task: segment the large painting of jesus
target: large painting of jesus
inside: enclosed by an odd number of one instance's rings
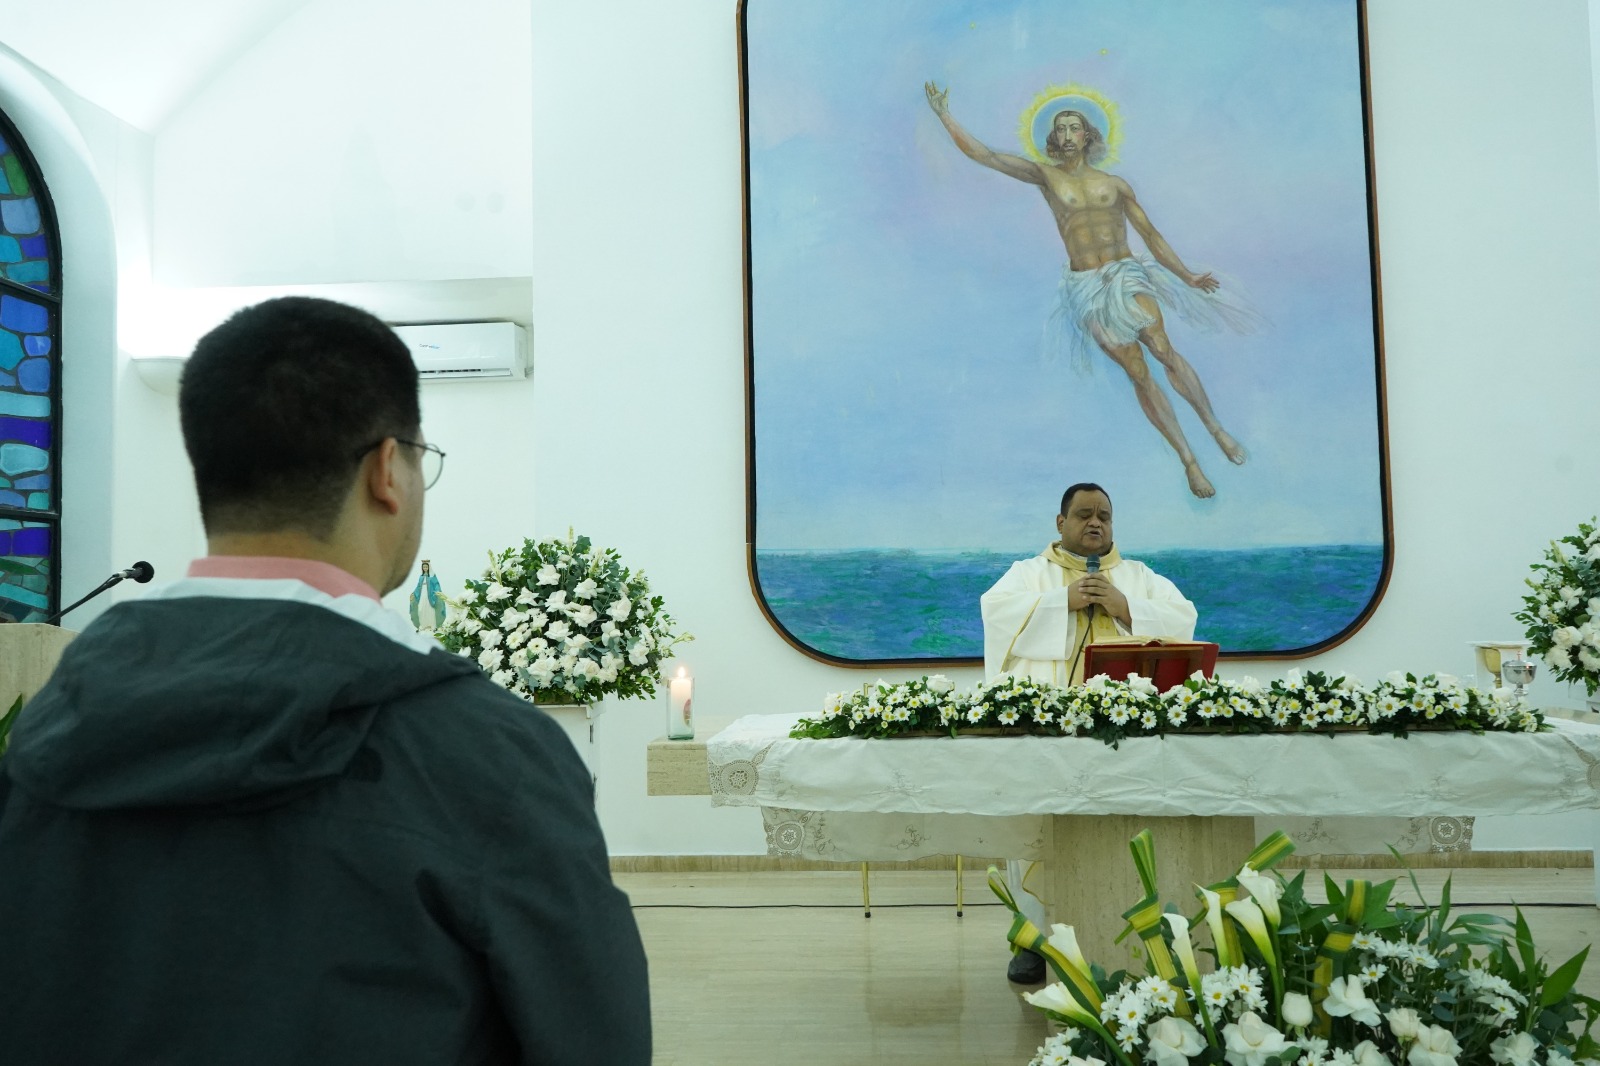
[[[1223,5],[1181,0],[1020,0],[865,6],[837,0],[745,0],[740,21],[745,106],[751,570],[764,610],[790,641],[820,658],[859,663],[977,659],[983,646],[977,598],[1013,560],[1037,553],[1052,537],[1056,501],[1072,481],[1105,484],[1116,507],[1117,548],[1171,576],[1199,608],[1198,634],[1235,655],[1308,655],[1352,633],[1380,596],[1390,560],[1375,219],[1371,192],[1362,5],[1354,0],[1251,0]]]

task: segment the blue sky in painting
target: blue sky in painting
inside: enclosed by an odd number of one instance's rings
[[[1002,3],[747,0],[759,546],[763,548],[1013,548],[1044,542],[1061,488],[1079,478],[1107,483],[1117,507],[1119,542],[1129,548],[1380,542],[1382,525],[1361,106],[1354,3],[1343,0],[1214,3],[1203,0],[1025,0]],[[970,162],[954,147],[923,98],[926,79],[950,88],[951,113],[975,136],[998,151],[1019,152],[1018,120],[1040,90],[1069,81],[1094,87],[1119,109],[1121,158],[1107,168],[1129,180],[1155,225],[1192,268],[1218,270],[1271,320],[1259,335],[1206,334],[1172,318],[1168,334],[1199,372],[1222,422],[1252,451],[1245,467],[1228,465],[1185,403],[1172,396],[1190,442],[1219,491],[1211,502],[1189,496],[1177,458],[1141,413],[1125,376],[1100,355],[1089,377],[1042,353],[1041,329],[1053,306],[1064,253],[1040,191]]]

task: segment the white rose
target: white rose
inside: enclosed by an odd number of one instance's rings
[[[1511,1036],[1498,1038],[1491,1044],[1491,1057],[1495,1062],[1512,1066],[1532,1066],[1540,1046],[1537,1040],[1529,1033],[1520,1032]]]
[[[541,687],[548,686],[552,680],[558,667],[556,659],[552,656],[547,655],[541,657],[532,664],[528,669],[529,674],[533,676]]]
[[[514,679],[514,674],[508,670],[497,670],[490,676],[493,683],[502,687],[509,687]]]
[[[1385,1016],[1389,1023],[1390,1030],[1395,1037],[1402,1042],[1414,1039],[1419,1033],[1421,1026],[1420,1019],[1416,1011],[1408,1008],[1398,1008],[1388,1011]]]
[[[1337,978],[1330,982],[1327,996],[1322,1005],[1327,1014],[1334,1017],[1350,1017],[1354,1021],[1375,1027],[1381,1024],[1382,1018],[1376,1005],[1365,995],[1362,979],[1358,974],[1345,977]]]
[[[1568,669],[1572,666],[1571,650],[1565,647],[1554,646],[1546,653],[1545,660],[1552,670],[1559,671]]]
[[[1564,626],[1554,630],[1551,635],[1552,641],[1558,646],[1565,648],[1578,644],[1582,638],[1581,633],[1573,626]]]
[[[587,604],[583,604],[571,611],[570,618],[577,626],[586,628],[594,622],[598,616],[594,609]]]
[[[572,594],[574,598],[581,599],[592,599],[596,593],[598,589],[596,582],[590,578],[585,578],[575,587]]]
[[[535,581],[542,586],[560,585],[561,577],[559,572],[554,565],[546,564],[536,572]]]
[[[498,646],[501,642],[503,638],[503,634],[500,630],[494,629],[489,629],[482,632],[479,639],[482,647],[487,650]]]
[[[1356,1066],[1393,1066],[1392,1061],[1385,1055],[1381,1051],[1373,1041],[1368,1040],[1358,1043],[1352,1053]]]
[[[1263,1066],[1266,1061],[1285,1051],[1289,1046],[1280,1032],[1260,1019],[1252,1010],[1244,1014],[1237,1023],[1231,1023],[1224,1028],[1223,1033],[1226,1048],[1225,1059],[1232,1066]]]
[[[566,590],[558,590],[551,594],[547,601],[547,609],[567,613],[569,608]]]
[[[581,633],[574,633],[566,638],[563,647],[564,652],[575,654],[580,652],[591,643],[590,638]]]
[[[522,588],[517,595],[515,602],[519,605],[527,607],[531,607],[537,605],[537,598],[534,592],[528,588]]]
[[[552,640],[558,641],[566,639],[572,631],[571,625],[563,620],[558,620],[547,627],[545,631],[548,638]]]
[[[1409,1066],[1456,1066],[1456,1057],[1461,1049],[1450,1031],[1436,1025],[1430,1025],[1419,1030],[1417,1037],[1407,1056]]]
[[[622,596],[605,611],[611,618],[620,623],[628,619],[632,610],[632,603],[626,596]]]
[[[1587,602],[1587,613],[1593,618],[1600,618],[1600,596],[1590,598]]]
[[[943,675],[932,675],[926,678],[926,687],[932,693],[941,695],[951,693],[955,688],[955,682]]]
[[[608,620],[601,625],[601,639],[608,643],[621,639],[621,632],[615,621]]]
[[[1181,1018],[1166,1016],[1147,1027],[1145,1034],[1149,1042],[1145,1058],[1159,1066],[1186,1066],[1189,1058],[1200,1052],[1207,1045],[1193,1024]]]
[[[1600,671],[1600,654],[1587,646],[1578,651],[1579,662],[1584,668],[1590,671]]]
[[[480,653],[477,661],[482,668],[492,671],[498,669],[504,660],[504,652],[498,649],[487,649]]]
[[[510,648],[521,648],[527,643],[531,634],[531,628],[525,624],[519,626],[507,636],[506,646]]]
[[[622,657],[612,652],[606,652],[600,659],[602,670],[607,670],[612,671],[614,675],[623,664],[624,661]]]
[[[650,650],[641,643],[633,645],[628,654],[628,660],[630,664],[637,666],[643,666],[648,664]]]
[[[1305,994],[1291,992],[1284,995],[1282,1005],[1282,1015],[1284,1023],[1299,1028],[1303,1028],[1310,1025],[1314,1019],[1314,1013],[1309,999]]]
[[[562,655],[558,661],[559,668],[563,673],[571,674],[575,671],[578,661],[578,657],[574,654],[567,653]]]
[[[484,595],[487,602],[493,603],[497,603],[506,599],[511,595],[510,589],[496,582],[488,586]]]
[[[573,672],[580,677],[592,679],[598,678],[601,671],[599,664],[588,658],[578,660]]]
[[[619,671],[617,667],[613,666],[605,666],[601,665],[597,678],[602,684],[609,684],[615,682],[619,675]]]
[[[483,623],[478,619],[469,616],[461,621],[460,627],[463,632],[468,635],[473,635],[481,631],[483,627]]]

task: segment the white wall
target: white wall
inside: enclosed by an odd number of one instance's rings
[[[201,285],[492,276],[528,269],[533,277],[533,383],[425,388],[427,432],[450,453],[445,478],[432,494],[424,551],[449,581],[479,568],[483,550],[577,527],[645,569],[698,641],[683,656],[694,667],[702,732],[741,714],[813,707],[821,695],[877,676],[820,665],[789,648],[758,613],[745,570],[741,196],[736,45],[732,0],[618,0],[601,19],[591,5],[543,0],[507,44],[515,3],[481,0],[500,15],[452,33],[448,48],[468,58],[490,132],[501,130],[530,99],[531,197],[508,187],[503,212],[528,211],[520,251],[455,198],[486,195],[500,173],[516,178],[516,162],[433,122],[411,123],[419,105],[436,119],[458,109],[358,82],[385,69],[367,50],[417,48],[414,4],[316,0],[180,112],[153,145],[157,280]],[[1396,549],[1390,589],[1370,624],[1346,644],[1306,664],[1377,676],[1395,667],[1466,671],[1468,640],[1510,636],[1522,577],[1544,543],[1595,511],[1600,371],[1586,353],[1599,328],[1600,216],[1586,2],[1566,0],[1508,10],[1492,0],[1373,0],[1369,6]],[[601,720],[602,819],[615,854],[763,852],[755,813],[644,795],[644,743],[664,730],[659,706],[618,704]],[[137,537],[195,544],[169,400],[125,395],[118,416],[142,426],[137,446],[167,483],[118,500],[118,527]],[[1587,845],[1588,818],[1480,821],[1480,847]],[[395,249],[387,229],[455,206],[455,235]],[[332,160],[335,181],[297,184],[266,167],[264,137],[273,160]],[[413,135],[420,160],[456,158],[429,186],[392,168]],[[644,151],[624,151],[624,135],[647,95],[660,127]],[[1275,676],[1292,663],[1230,663],[1226,672]],[[1565,690],[1541,684],[1540,697],[1560,702]]]
[[[526,276],[531,253],[529,185],[532,94],[527,56],[529,0],[465,0],[447,6],[425,0],[314,0],[289,16],[173,116],[158,132],[155,154],[156,278],[165,285],[196,286]]]

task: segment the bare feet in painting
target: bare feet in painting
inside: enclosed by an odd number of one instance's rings
[[[1249,456],[1247,450],[1226,432],[1219,428],[1213,431],[1213,436],[1216,442],[1229,461],[1236,465],[1243,465]]]
[[[1185,468],[1190,490],[1196,497],[1204,499],[1214,497],[1215,489],[1203,473],[1197,461],[1191,460],[1185,463]]]

